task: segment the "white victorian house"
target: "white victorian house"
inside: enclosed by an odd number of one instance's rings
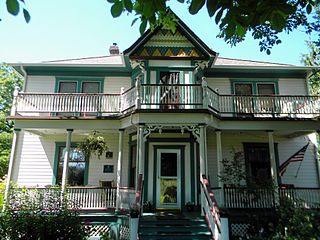
[[[320,128],[320,96],[310,96],[307,79],[311,68],[282,64],[226,58],[220,57],[202,41],[179,19],[175,34],[158,26],[154,31],[147,31],[129,48],[121,54],[116,44],[110,47],[110,55],[30,64],[24,63],[11,65],[25,78],[23,89],[15,92],[12,112],[8,119],[14,121],[15,129],[8,178],[22,187],[37,188],[60,184],[79,205],[82,210],[99,211],[128,209],[135,201],[135,192],[141,190],[138,185],[140,175],[143,183],[141,202],[150,202],[153,211],[170,211],[175,210],[185,213],[188,205],[194,205],[196,211],[203,211],[213,236],[222,239],[231,239],[245,233],[248,224],[240,217],[242,211],[259,213],[261,209],[273,209],[280,194],[302,199],[307,207],[314,208],[320,203],[318,150],[316,133]],[[103,136],[108,146],[108,151],[99,158],[93,154],[88,160],[77,150],[76,145],[92,134]],[[147,239],[140,231],[140,239]],[[254,184],[254,190],[245,190]],[[276,192],[267,186],[275,186]],[[199,239],[195,237],[179,239]],[[208,179],[211,186],[206,185]]]

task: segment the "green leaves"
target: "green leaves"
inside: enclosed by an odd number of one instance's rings
[[[19,14],[20,8],[20,3],[21,1],[24,5],[24,0],[6,0],[6,3],[7,11],[11,14],[15,16],[17,16]],[[29,12],[24,8],[23,7],[23,12],[24,18],[27,23],[29,23],[31,18]],[[0,20],[1,22],[1,18]]]
[[[7,10],[9,13],[15,16],[19,13],[20,8],[18,0],[7,0],[6,2]]]
[[[23,9],[23,14],[26,22],[29,23],[31,18],[29,12],[25,9]]]
[[[207,0],[207,8],[209,16],[212,17],[215,13],[217,11],[218,5],[218,1],[216,0]]]
[[[192,0],[191,5],[190,3],[189,11],[191,14],[195,14],[199,12],[198,11],[202,8],[205,3],[205,0]]]
[[[145,19],[143,21],[142,19],[139,29],[141,35],[145,32],[147,24],[147,22]]]
[[[124,0],[124,7],[128,10],[126,11],[132,12],[133,8],[133,4],[132,4],[131,0]]]
[[[122,2],[118,1],[114,3],[111,8],[111,13],[113,17],[119,17],[121,14],[123,10],[123,6]]]

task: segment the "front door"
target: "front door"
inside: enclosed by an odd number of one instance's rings
[[[157,209],[180,209],[181,207],[181,153],[179,149],[157,149],[157,171],[156,204]]]

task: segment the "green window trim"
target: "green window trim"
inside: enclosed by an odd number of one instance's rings
[[[55,145],[55,155],[54,159],[53,172],[52,185],[56,185],[57,184],[56,180],[57,180],[58,173],[59,157],[59,149],[60,147],[64,147],[66,146],[66,142],[56,142]],[[87,159],[85,159],[85,165],[84,182],[84,186],[88,185],[89,166],[89,160]],[[76,147],[78,143],[77,142],[73,142],[72,144],[71,142],[71,148],[75,148]]]
[[[55,93],[58,93],[59,89],[59,83],[62,82],[77,82],[77,93],[81,93],[81,87],[83,82],[99,82],[100,84],[100,90],[99,88],[100,93],[103,93],[104,85],[104,78],[88,77],[56,77],[55,86],[55,90],[54,88]]]
[[[235,94],[235,84],[252,84],[252,87],[253,95],[258,95],[258,91],[257,86],[259,84],[274,84],[275,95],[279,95],[279,83],[278,85],[279,80],[277,79],[232,79],[230,80],[231,86],[231,90],[232,94]]]

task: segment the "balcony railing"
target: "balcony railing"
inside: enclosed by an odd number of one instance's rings
[[[181,109],[185,110],[196,109],[207,109],[223,117],[270,117],[277,118],[281,117],[296,118],[312,118],[320,115],[320,96],[270,96],[254,95],[246,96],[228,95],[220,94],[204,84],[176,84],[172,85],[154,84],[142,84],[127,90],[119,94],[75,94],[57,93],[53,94],[49,93],[16,93],[11,114],[13,116],[19,115],[24,116],[88,116],[97,115],[102,116],[117,115],[140,109],[161,110],[168,110]]]
[[[266,189],[260,188],[254,189],[234,187],[228,187],[223,189],[219,188],[214,188],[212,189],[216,197],[218,204],[219,208],[274,208],[277,204],[277,202],[281,204],[281,198],[285,197],[299,203],[304,207],[309,208],[320,208],[320,188],[279,188],[277,191],[273,189]]]

